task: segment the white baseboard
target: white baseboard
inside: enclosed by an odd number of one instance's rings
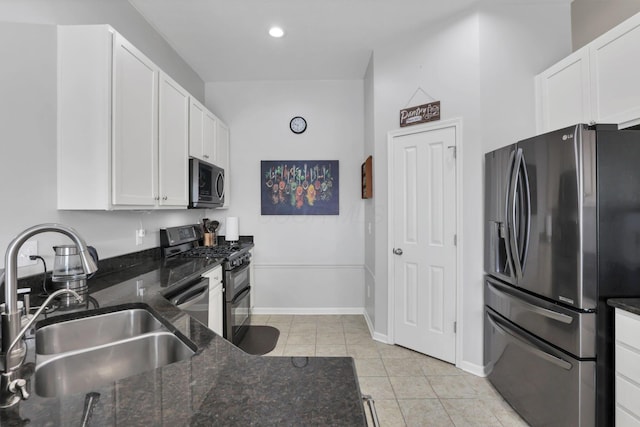
[[[388,336],[383,334],[377,333],[379,332],[374,332],[372,336],[373,339],[380,342],[387,344],[391,344],[389,341]]]
[[[363,314],[369,330],[370,334],[374,340],[387,344],[388,342],[388,336],[380,333],[376,332],[369,316],[366,310],[363,310]]]
[[[477,365],[470,362],[465,361],[461,361],[456,367],[460,369],[480,377],[487,377],[487,370],[485,366],[481,365]]]
[[[289,307],[285,308],[281,307],[255,307],[251,310],[252,314],[261,315],[277,314],[282,315],[297,315],[295,314],[304,315],[362,315],[365,311],[363,307],[327,307],[297,308]]]

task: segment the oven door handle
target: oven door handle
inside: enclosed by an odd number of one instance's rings
[[[234,296],[234,297],[231,302],[231,304],[236,304],[236,302],[240,300],[246,296],[250,291],[251,287],[249,286],[247,286],[242,292]]]
[[[183,309],[187,308],[195,304],[204,298],[208,292],[209,282],[209,278],[203,278],[202,280],[192,287],[188,288],[185,292],[175,297],[172,301],[178,308]]]

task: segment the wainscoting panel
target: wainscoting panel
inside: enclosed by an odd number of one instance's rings
[[[362,314],[364,310],[364,265],[296,265],[254,264],[255,273],[252,282],[254,303],[253,314],[274,314],[279,313],[296,314]]]

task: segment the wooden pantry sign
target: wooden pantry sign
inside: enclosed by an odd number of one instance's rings
[[[400,127],[404,127],[417,124],[425,123],[431,121],[440,120],[440,101],[435,101],[433,102],[400,110]]]

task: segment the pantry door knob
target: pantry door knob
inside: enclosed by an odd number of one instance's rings
[[[392,250],[395,255],[401,255],[403,254],[403,250],[400,248],[396,248]]]

